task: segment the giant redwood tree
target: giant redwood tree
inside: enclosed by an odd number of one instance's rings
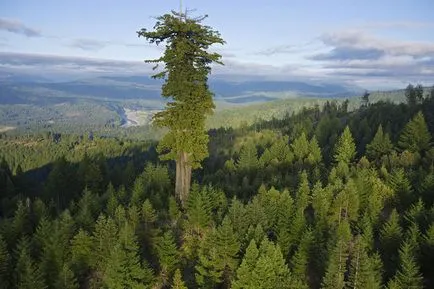
[[[219,33],[208,26],[203,25],[202,22],[207,16],[196,18],[187,17],[186,13],[172,11],[172,13],[163,15],[157,18],[153,31],[142,29],[137,32],[139,37],[144,37],[149,43],[158,45],[162,42],[166,44],[165,52],[160,58],[151,60],[144,60],[148,63],[156,63],[155,70],[160,63],[164,64],[164,69],[152,77],[165,80],[162,89],[162,96],[168,100],[164,111],[154,114],[153,121],[158,126],[168,128],[168,132],[159,143],[158,149],[163,159],[176,161],[176,193],[180,200],[184,204],[190,190],[191,176],[192,169],[201,167],[200,162],[208,156],[208,136],[205,129],[206,116],[212,113],[214,108],[213,95],[207,84],[208,76],[211,71],[211,63],[222,64],[221,57],[218,53],[208,52],[209,47],[214,44],[225,44]]]

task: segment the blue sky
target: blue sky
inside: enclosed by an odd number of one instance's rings
[[[384,87],[403,87],[409,82],[434,83],[434,0],[326,0],[214,1],[183,0],[183,7],[198,9],[192,15],[209,14],[205,23],[220,31],[227,45],[214,48],[224,56],[225,67],[215,69],[216,74],[254,76],[276,79],[345,82],[369,88]],[[146,44],[145,40],[137,38],[135,31],[141,28],[151,28],[156,20],[152,18],[179,7],[180,2],[173,0],[76,0],[72,1],[38,0],[1,0],[0,5],[0,68],[55,71],[93,73],[146,73],[150,70],[141,60],[159,55],[162,50]]]

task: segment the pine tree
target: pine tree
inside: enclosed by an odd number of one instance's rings
[[[309,154],[309,142],[307,138],[305,133],[303,131],[299,137],[295,139],[291,145],[292,150],[294,153],[295,160],[299,161],[303,161],[305,157]]]
[[[391,277],[393,273],[396,269],[396,265],[398,261],[397,254],[400,244],[403,235],[401,226],[399,224],[399,216],[396,210],[394,209],[389,216],[389,220],[385,223],[380,232],[380,240],[382,257],[385,267],[386,277]]]
[[[132,194],[130,204],[138,205],[142,204],[145,198],[145,182],[143,177],[141,176],[140,176],[135,179],[132,190]]]
[[[326,289],[333,288],[340,289],[344,288],[346,284],[344,276],[345,272],[347,271],[346,266],[349,253],[349,243],[351,236],[351,231],[348,222],[345,218],[339,225],[336,232],[336,240],[334,245],[331,249],[325,275],[323,279],[321,288]]]
[[[354,245],[349,271],[349,281],[347,285],[348,288],[358,289],[359,288],[374,289],[378,289],[382,288],[381,285],[382,278],[380,268],[377,266],[382,263],[379,255],[368,256],[367,248],[362,237],[358,236],[355,240]]]
[[[10,281],[10,275],[11,257],[8,251],[7,246],[7,245],[1,234],[0,235],[0,289],[4,289],[11,288],[8,286],[11,286]]]
[[[240,248],[240,244],[234,232],[230,219],[226,217],[218,228],[209,234],[202,242],[199,251],[199,261],[196,267],[197,274],[195,274],[197,283],[202,286],[208,286],[212,284],[218,284],[223,282],[229,286],[231,278],[238,264],[238,255]]]
[[[346,126],[343,132],[335,145],[334,153],[334,158],[336,162],[342,162],[348,164],[353,160],[356,154],[356,147],[350,130],[348,126]]]
[[[256,243],[254,239],[252,239],[249,245],[246,250],[244,257],[236,273],[236,281],[233,282],[232,287],[234,289],[249,288],[253,288],[253,279],[251,277],[255,269],[257,260],[259,255],[259,251],[257,247]]]
[[[91,236],[84,230],[80,229],[76,235],[75,235],[71,241],[71,256],[72,266],[74,269],[74,271],[78,273],[78,278],[81,279],[85,277],[85,275],[91,266],[92,264],[96,263],[96,260],[91,260],[92,254],[93,245]]]
[[[93,269],[94,268],[99,272],[103,270],[108,262],[112,249],[115,245],[118,238],[118,229],[114,221],[110,217],[106,217],[102,215],[96,220],[95,228],[93,234],[91,238],[93,243],[92,250],[91,261]]]
[[[32,225],[29,219],[30,212],[29,199],[25,200],[27,201],[18,201],[17,208],[15,211],[14,216],[12,223],[12,227],[14,235],[14,236],[17,240],[21,235],[28,235],[31,233],[32,229]]]
[[[418,112],[406,125],[401,133],[398,143],[398,146],[403,150],[407,150],[411,152],[422,152],[428,150],[430,146],[430,142],[431,138],[425,119],[422,112]]]
[[[165,110],[154,115],[153,119],[155,124],[162,127],[167,127],[169,131],[160,142],[158,148],[160,153],[164,153],[163,159],[172,159],[176,161],[176,193],[182,204],[186,202],[190,188],[191,176],[191,170],[200,167],[200,163],[208,154],[207,148],[208,140],[208,135],[205,131],[205,125],[206,115],[211,114],[214,108],[212,94],[207,85],[208,75],[211,71],[211,63],[221,64],[221,54],[206,52],[212,44],[225,44],[218,32],[200,22],[207,17],[193,18],[187,17],[186,13],[172,13],[158,17],[153,32],[142,29],[137,32],[139,37],[143,37],[152,44],[166,43],[166,48],[163,56],[154,60],[147,60],[148,63],[164,63],[164,70],[152,77],[165,79],[162,89],[162,97],[173,99],[166,106]]]
[[[261,243],[259,251],[254,240],[252,240],[246,251],[246,253],[240,266],[237,271],[237,275],[235,280],[232,285],[233,289],[249,288],[266,289],[276,288],[276,285],[283,289],[291,288],[292,279],[288,268],[278,246],[275,245],[266,238]]]
[[[20,289],[32,289],[39,288],[43,289],[47,288],[47,287],[44,281],[43,276],[40,270],[33,260],[30,254],[30,243],[28,239],[24,237],[18,242],[16,250],[16,266],[15,271],[16,281],[15,288]]]
[[[290,288],[291,280],[290,272],[281,253],[280,248],[276,245],[269,241],[265,238],[261,243],[259,250],[260,254],[256,263],[255,269],[253,272],[253,283],[261,286],[256,288],[274,288],[278,283],[280,288]]]
[[[177,268],[174,274],[173,280],[171,288],[174,289],[188,289],[185,284],[183,280],[182,281],[182,276],[180,270],[178,269]]]
[[[309,229],[304,232],[304,233],[300,241],[300,243],[295,253],[291,259],[292,271],[292,277],[291,288],[298,289],[309,289],[308,280],[308,267],[311,250],[312,243],[314,240],[313,232]]]
[[[277,242],[282,250],[282,254],[287,257],[289,252],[292,248],[293,244],[297,237],[295,236],[296,232],[293,232],[292,229],[299,230],[297,229],[304,225],[304,209],[295,211],[296,216],[294,216],[294,202],[287,189],[280,194],[278,201],[277,208],[276,216],[277,214],[277,226],[276,230],[277,238]],[[263,230],[261,225],[262,233],[261,231],[261,236],[258,236],[254,239],[260,243],[264,234]]]
[[[410,243],[406,242],[400,247],[399,253],[399,264],[400,264],[398,272],[396,274],[395,278],[400,287],[403,288],[422,289],[423,287],[422,281],[423,281],[418,264],[417,263],[413,254],[413,249]]]
[[[419,104],[423,102],[424,94],[424,89],[422,85],[420,84],[418,84],[414,89],[414,93],[416,98],[416,102]]]
[[[409,180],[403,168],[394,169],[391,176],[389,180],[390,187],[392,188],[396,195],[398,203],[397,205],[402,208],[407,208],[414,200],[415,195],[413,193],[413,189]]]
[[[367,91],[365,91],[365,92],[361,99],[361,107],[364,108],[368,107],[369,105],[369,99],[370,93]]]
[[[296,210],[304,211],[307,207],[309,204],[309,198],[310,190],[308,178],[306,171],[303,171],[300,175],[300,179],[298,189],[296,195],[295,202],[295,206]]]
[[[75,277],[73,272],[66,263],[65,263],[59,273],[59,276],[58,276],[54,287],[57,289],[78,289],[79,287],[78,283]]]
[[[150,288],[153,281],[153,275],[151,269],[145,264],[142,265],[138,254],[139,248],[132,228],[127,224],[125,224],[119,233],[117,242],[114,246],[110,248],[110,254],[105,265],[103,279],[104,283],[108,289],[125,289],[129,288],[133,289],[146,288]]]
[[[237,162],[237,169],[243,171],[250,171],[255,170],[259,168],[259,164],[256,146],[253,142],[248,142],[241,148],[240,152],[240,156]]]
[[[380,124],[376,133],[374,137],[371,142],[366,147],[366,155],[372,160],[377,160],[381,159],[382,156],[387,155],[392,152],[393,148],[393,145],[388,134],[384,134],[383,131],[382,125]]]
[[[143,203],[141,213],[141,223],[139,229],[137,230],[140,242],[144,251],[143,253],[154,254],[151,250],[155,248],[155,242],[157,235],[158,237],[159,229],[156,224],[157,220],[157,213],[148,198]]]
[[[407,104],[412,107],[416,105],[417,103],[417,99],[414,86],[411,84],[410,84],[406,87],[405,91],[405,95],[407,100]]]
[[[422,262],[421,264],[421,268],[424,276],[429,276],[433,270],[434,267],[432,263],[432,260],[434,260],[434,223],[432,223],[428,228],[423,237],[422,247],[422,251],[423,253],[421,257]]]
[[[187,233],[189,233],[194,240],[194,235],[202,236],[212,223],[211,214],[212,206],[210,197],[205,190],[201,190],[198,185],[194,185],[191,192],[186,204],[187,218],[188,222],[186,224],[188,228]]]
[[[320,163],[322,160],[322,154],[321,149],[315,136],[313,136],[309,143],[309,153],[307,158],[308,162],[312,165]]]
[[[176,200],[173,196],[170,196],[169,199],[169,209],[168,209],[170,220],[172,221],[172,225],[174,226],[178,225],[178,224],[181,219],[181,212],[178,204]]]
[[[176,246],[175,239],[171,231],[166,231],[163,235],[159,237],[156,243],[156,250],[158,257],[160,265],[161,272],[161,276],[163,280],[163,283],[166,283],[168,279],[179,263],[179,254]]]

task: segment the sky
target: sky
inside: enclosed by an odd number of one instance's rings
[[[225,67],[215,67],[214,74],[234,80],[238,77],[289,80],[340,82],[372,89],[387,87],[405,87],[409,82],[434,85],[434,0],[271,0],[267,1],[243,0],[230,1],[182,0],[182,7],[196,10],[189,13],[193,16],[209,15],[204,23],[219,31],[226,42],[225,46],[217,46],[211,49],[222,54]],[[150,74],[150,66],[143,63],[144,59],[158,57],[164,47],[157,47],[146,43],[145,39],[137,37],[136,31],[142,28],[151,29],[155,22],[155,17],[180,7],[180,0],[79,0],[69,1],[47,0],[0,0],[0,69],[20,72],[72,74]]]

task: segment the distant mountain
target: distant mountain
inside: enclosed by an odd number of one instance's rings
[[[158,103],[162,106],[164,101],[161,97],[161,86],[163,82],[144,75],[116,76],[103,76],[78,80],[60,82],[53,79],[35,75],[17,74],[3,71],[0,75],[0,104],[34,104],[45,105],[53,102],[53,104],[72,101],[79,99],[89,99],[100,102],[127,101],[136,100],[142,102]],[[304,97],[349,97],[363,93],[359,88],[329,83],[307,83],[299,81],[269,81],[265,80],[255,81],[240,81],[236,82],[223,79],[210,79],[210,88],[215,94],[216,101],[221,105],[225,106],[244,105],[271,101],[281,99]]]
[[[3,71],[0,71],[0,84],[7,83],[40,83],[51,82],[52,80],[48,78],[43,77],[36,75],[19,73],[15,73]]]

